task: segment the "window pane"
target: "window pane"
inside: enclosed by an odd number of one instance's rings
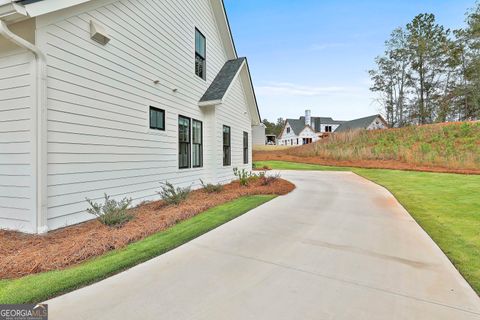
[[[206,40],[204,36],[197,30],[196,29],[195,36],[195,47],[196,53],[200,55],[201,57],[205,58],[206,54]]]
[[[190,168],[190,119],[182,117],[178,117],[179,151],[179,168]]]
[[[201,122],[195,121],[193,123],[193,143],[196,143],[201,144],[202,142],[202,126]]]
[[[189,144],[185,143],[181,143],[180,145],[179,160],[179,164],[180,168],[184,168],[189,167],[188,162],[188,150]]]
[[[162,112],[155,112],[156,114],[156,125],[157,129],[164,129],[164,113]]]
[[[192,147],[192,164],[194,167],[198,167],[202,166],[202,152],[201,148],[202,148],[200,144],[194,144]]]
[[[156,128],[156,114],[155,109],[154,111],[151,107],[150,112],[150,128]]]

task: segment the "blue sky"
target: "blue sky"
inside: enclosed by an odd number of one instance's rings
[[[417,14],[426,12],[435,14],[438,22],[449,28],[458,28],[464,26],[465,12],[474,5],[474,0],[399,0],[393,1],[367,0],[361,1],[341,0],[224,0],[227,10],[237,49],[239,55],[248,57],[262,118],[266,118],[272,121],[280,117],[297,117],[303,114],[305,109],[311,109],[314,116],[330,116],[341,121],[378,113],[379,107],[374,101],[375,95],[369,91],[370,83],[367,71],[374,66],[373,61],[375,57],[383,52],[383,44],[393,29],[406,24]]]

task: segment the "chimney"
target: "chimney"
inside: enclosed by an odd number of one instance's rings
[[[311,126],[311,110],[305,110],[305,125],[307,126]]]

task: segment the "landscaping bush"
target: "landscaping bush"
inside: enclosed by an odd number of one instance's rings
[[[264,173],[260,175],[260,182],[262,186],[267,186],[273,183],[279,179],[281,178],[280,172],[272,175],[267,175],[263,172]]]
[[[133,200],[129,198],[125,198],[118,202],[114,199],[112,199],[105,193],[105,203],[101,204],[94,202],[87,198],[86,200],[90,205],[92,207],[87,209],[87,212],[93,215],[95,215],[102,224],[112,227],[119,227],[129,221],[134,217],[128,210]]]
[[[238,178],[240,185],[244,186],[248,186],[249,183],[252,179],[252,173],[244,169],[240,170],[237,169],[239,168],[233,168],[234,175]]]
[[[189,195],[191,192],[191,187],[187,187],[183,188],[179,187],[175,188],[174,185],[167,181],[164,183],[162,183],[162,190],[158,192],[157,192],[165,202],[169,205],[178,205],[187,199]]]
[[[200,181],[204,191],[208,193],[220,193],[223,189],[223,185],[221,184],[215,184],[209,183],[205,184],[203,180],[201,178]]]

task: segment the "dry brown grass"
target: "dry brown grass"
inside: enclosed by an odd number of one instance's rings
[[[62,269],[79,263],[112,250],[124,247],[128,244],[170,227],[179,222],[192,217],[208,209],[244,196],[253,195],[270,194],[283,195],[293,190],[295,186],[287,181],[279,179],[268,185],[261,185],[261,181],[254,181],[247,187],[240,186],[238,182],[229,183],[220,193],[207,193],[202,190],[193,191],[187,201],[177,206],[168,206],[162,201],[148,203],[132,210],[135,218],[120,228],[114,228],[108,227],[95,220],[53,231],[44,236],[31,235],[8,231],[0,231],[0,279],[21,277],[29,274]]]
[[[253,148],[254,151],[276,151],[288,149],[293,147],[292,146],[288,146],[272,145],[254,145]]]
[[[363,167],[385,168],[429,171],[478,173],[480,169],[480,122],[467,122],[430,125],[375,131],[358,131],[334,134],[328,138],[313,144],[271,153],[263,152],[254,152],[254,160],[274,160],[297,161],[330,165],[339,165]]]

